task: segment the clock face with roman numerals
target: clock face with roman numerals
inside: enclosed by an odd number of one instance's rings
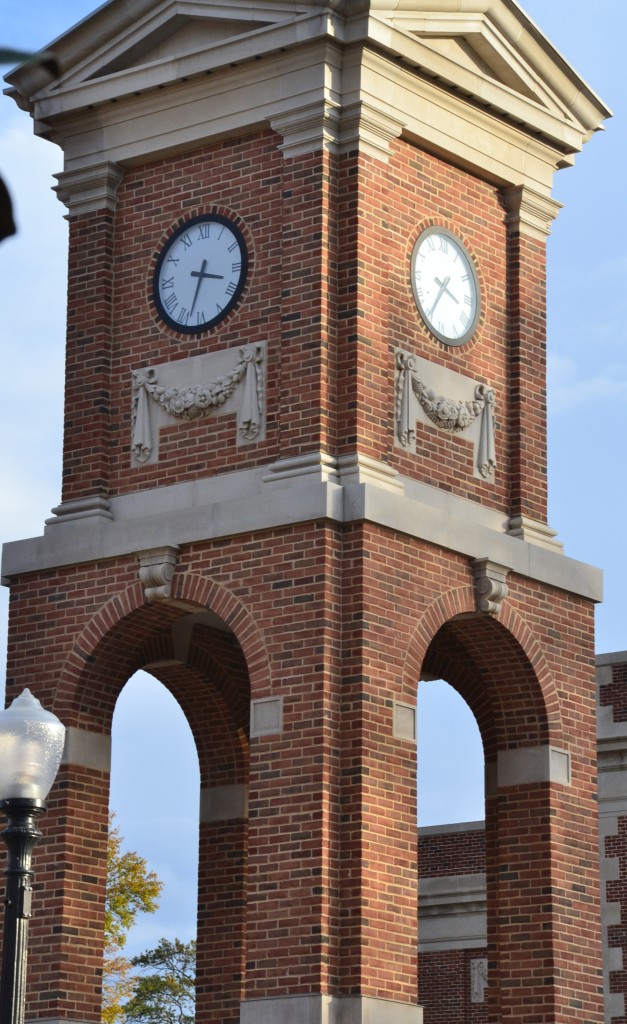
[[[416,303],[423,320],[433,335],[446,344],[452,346],[459,346],[470,340],[477,326],[480,314],[480,295],[477,278],[471,256],[459,238],[447,229],[440,227],[431,227],[422,232],[415,243],[411,263],[411,281]]]
[[[160,318],[177,333],[195,334],[208,330],[224,319],[237,303],[245,283],[248,265],[247,247],[241,231],[231,219],[215,214],[206,214],[187,220],[168,240],[159,254],[153,280],[153,297]]]

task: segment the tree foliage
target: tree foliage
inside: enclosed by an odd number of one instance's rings
[[[111,814],[109,822],[105,908],[102,1020],[105,1024],[112,1024],[123,1019],[122,1003],[133,994],[135,981],[131,974],[131,962],[123,955],[128,933],[139,913],[154,913],[158,907],[158,897],[163,887],[155,872],[148,869],[146,860],[135,852],[122,850],[123,840]]]
[[[133,997],[122,1006],[123,1021],[139,1024],[193,1024],[195,1017],[195,968],[196,946],[194,941],[185,943],[177,939],[170,941],[164,938],[160,940],[158,946],[132,959],[131,964],[140,970],[140,976],[136,979]]]

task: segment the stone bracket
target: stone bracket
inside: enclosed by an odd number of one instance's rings
[[[140,564],[139,578],[144,590],[144,596],[147,603],[169,599],[171,595],[171,586],[177,561],[179,547],[174,545],[167,545],[162,547],[136,553]]]
[[[472,561],[475,597],[477,610],[481,612],[496,615],[500,612],[502,602],[508,595],[509,591],[506,581],[510,568],[487,558],[479,558]]]

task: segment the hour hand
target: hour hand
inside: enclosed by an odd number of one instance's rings
[[[200,271],[191,271],[190,276],[198,278],[193,301],[190,311],[190,315],[193,313],[200,289],[203,279],[207,278],[216,279],[223,279],[223,275],[213,274],[206,271],[207,260],[203,259],[201,266]]]
[[[430,319],[432,318],[435,310],[444,292],[448,290],[448,284],[450,280],[450,275],[441,282],[436,276],[435,281],[438,285],[439,289],[428,315]]]

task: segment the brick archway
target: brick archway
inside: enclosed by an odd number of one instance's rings
[[[146,603],[141,586],[134,584],[114,596],[98,609],[74,642],[62,668],[52,704],[68,728],[68,752],[49,805],[45,862],[56,866],[55,878],[65,879],[66,898],[53,904],[49,915],[34,922],[31,950],[33,983],[45,989],[53,960],[64,963],[67,991],[83,990],[85,1019],[99,1019],[109,785],[108,742],[116,700],[129,677],[144,668],[171,691],[188,721],[198,752],[201,781],[197,982],[197,1012],[201,1015],[208,1006],[224,1020],[238,1018],[244,977],[247,831],[248,737],[252,663],[257,691],[268,692],[271,680],[264,644],[247,609],[225,587],[189,574],[181,574],[171,601]],[[61,1016],[65,1003],[62,993],[57,1002]],[[76,863],[83,865],[81,879],[76,878]]]
[[[568,847],[564,840],[564,822],[574,816],[578,795],[570,775],[577,753],[569,743],[563,724],[556,682],[545,657],[518,609],[504,605],[497,619],[475,611],[472,588],[455,589],[432,603],[417,626],[406,658],[406,671],[446,680],[461,695],[475,715],[483,740],[486,763],[486,872],[489,974],[487,1019],[502,1019],[504,1004],[519,1014],[522,997],[516,979],[525,974],[525,998],[547,1002],[547,1020],[553,1019],[547,990],[552,976],[549,968],[539,972],[536,964],[568,963],[563,953],[565,926],[560,908],[564,900],[571,904],[576,884],[567,880],[570,871]],[[461,954],[452,949],[433,965],[428,958],[421,972],[426,1013],[436,990],[441,1009],[446,1002],[446,956],[452,961]],[[547,893],[560,891],[557,900],[547,900]]]

